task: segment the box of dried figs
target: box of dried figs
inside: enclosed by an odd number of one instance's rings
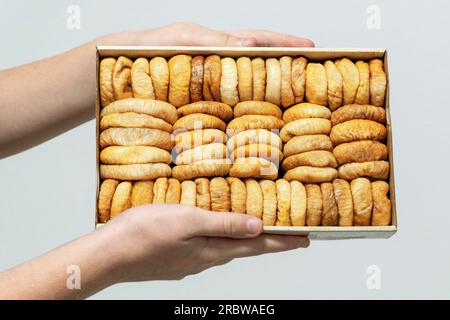
[[[96,156],[97,180],[95,223],[98,228],[129,208],[146,204],[183,204],[219,212],[237,212],[262,218],[265,233],[307,235],[313,239],[390,238],[397,230],[397,222],[389,97],[389,75],[386,49],[186,47],[147,47],[97,46]]]

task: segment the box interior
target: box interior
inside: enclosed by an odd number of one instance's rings
[[[390,226],[370,226],[364,227],[360,226],[344,227],[335,226],[331,227],[323,226],[314,227],[276,226],[264,226],[264,233],[288,235],[308,235],[310,239],[346,239],[369,238],[388,238],[397,232],[397,218],[395,188],[393,151],[389,97],[389,75],[387,53],[387,49],[373,48],[306,48],[260,47],[245,48],[239,47],[182,47],[178,46],[162,47],[130,46],[98,46],[96,54],[97,58],[96,65],[96,83],[97,89],[96,110],[96,185],[95,228],[103,225],[97,221],[97,207],[100,182],[99,169],[99,124],[100,102],[98,82],[100,58],[126,56],[130,58],[162,56],[168,58],[178,54],[201,55],[207,55],[216,54],[223,57],[238,57],[242,56],[261,57],[304,56],[310,61],[323,61],[327,59],[336,59],[345,57],[355,60],[367,60],[375,58],[383,59],[387,82],[385,107],[386,111],[387,145],[390,168],[389,181],[389,196],[391,201],[392,219]]]

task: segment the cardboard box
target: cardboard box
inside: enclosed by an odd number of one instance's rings
[[[97,79],[99,74],[99,64],[101,59],[105,57],[118,57],[122,55],[131,58],[161,56],[168,58],[178,54],[201,55],[205,56],[213,54],[217,54],[223,57],[232,57],[236,58],[241,56],[260,57],[304,56],[310,61],[318,61],[322,62],[328,59],[334,59],[346,57],[355,60],[368,60],[374,58],[380,58],[384,60],[384,66],[388,81],[387,85],[385,106],[387,118],[387,145],[389,154],[390,170],[389,184],[390,188],[390,198],[392,206],[392,218],[391,225],[380,227],[376,226],[330,227],[326,226],[312,227],[294,227],[268,226],[264,227],[264,232],[274,234],[307,235],[312,239],[340,239],[363,238],[390,238],[397,230],[397,217],[395,192],[393,151],[389,98],[389,74],[387,54],[386,49],[350,48],[294,48],[272,47],[268,48],[260,47],[251,48],[231,47],[181,47],[177,46],[169,47],[118,46],[98,46],[97,51]],[[100,181],[99,174],[99,125],[100,103],[98,84],[97,80],[96,121],[96,162],[97,182],[95,220],[96,227],[102,226],[97,221],[97,206]]]

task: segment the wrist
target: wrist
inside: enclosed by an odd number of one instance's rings
[[[88,237],[94,237],[88,241],[95,243],[94,247],[96,252],[97,265],[102,278],[101,281],[104,282],[105,286],[109,286],[126,280],[126,253],[122,249],[121,242],[122,237],[120,229],[120,226],[114,226],[105,226],[91,233]]]
[[[102,36],[94,40],[95,45],[116,46],[124,45],[128,46],[141,45],[139,35],[140,30],[128,30],[130,31],[118,32]]]

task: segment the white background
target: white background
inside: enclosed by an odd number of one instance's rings
[[[103,34],[129,29],[150,28],[181,20],[188,20],[219,29],[262,28],[304,36],[313,39],[319,47],[384,47],[388,49],[390,61],[391,111],[393,126],[395,170],[399,223],[399,232],[390,240],[350,240],[313,242],[309,249],[236,260],[231,263],[179,281],[120,284],[98,293],[94,298],[133,298],[137,299],[180,298],[198,299],[233,298],[378,298],[450,298],[450,263],[449,236],[450,216],[449,159],[450,155],[449,52],[449,4],[444,1],[231,1],[81,1],[2,1],[0,5],[0,32],[2,41],[0,69],[12,67],[62,52]],[[0,161],[0,271],[10,267],[92,230],[95,201],[95,140],[94,121],[85,124],[30,150]],[[68,30],[66,9],[71,3],[81,7],[81,30]],[[370,290],[366,285],[369,265],[377,265],[381,271],[381,290]],[[381,11],[381,30],[367,28],[367,7],[377,4]]]

